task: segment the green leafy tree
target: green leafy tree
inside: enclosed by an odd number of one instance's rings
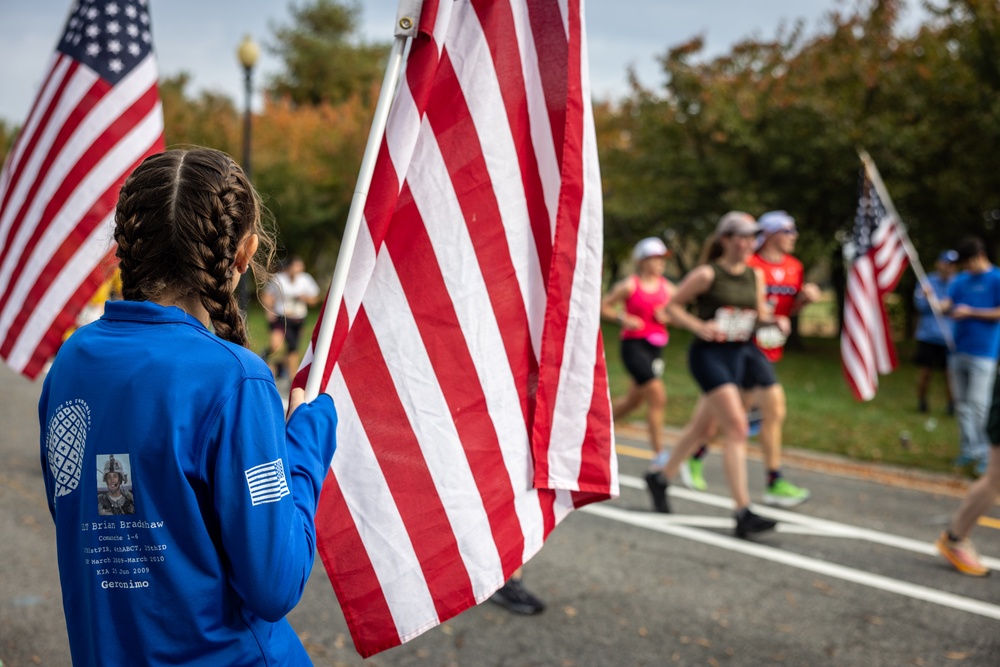
[[[679,234],[685,248],[694,248],[722,212],[738,207],[756,214],[772,208],[785,208],[800,221],[801,236],[797,252],[808,265],[839,264],[839,236],[851,228],[856,207],[860,164],[855,150],[864,146],[879,165],[886,184],[920,254],[928,261],[963,235],[975,232],[996,247],[1000,209],[1000,161],[995,150],[1000,131],[1000,59],[1000,5],[991,0],[948,0],[937,3],[933,16],[913,35],[900,35],[898,20],[903,3],[895,0],[860,1],[851,11],[831,13],[816,34],[806,39],[800,26],[780,30],[774,40],[747,40],[720,57],[703,59],[701,41],[697,38],[668,50],[661,60],[665,86],[657,93],[633,85],[633,93],[617,104],[606,104],[606,117],[598,120],[606,199],[609,266],[622,257],[635,237],[669,227]],[[913,288],[910,273],[900,289],[904,294]]]
[[[311,269],[323,274],[332,270],[351,200],[389,48],[387,44],[366,44],[357,34],[360,5],[334,0],[312,0],[292,7],[290,24],[274,27],[274,43],[268,47],[282,59],[283,71],[271,79],[267,88],[268,99],[263,115],[255,123],[256,146],[255,181],[275,216],[283,245],[290,251],[303,255]]]
[[[357,94],[368,95],[372,81],[381,80],[389,48],[387,44],[366,44],[357,37],[359,5],[330,0],[314,0],[304,4],[291,6],[292,24],[274,27],[274,43],[268,48],[284,62],[284,71],[270,79],[269,90],[279,97],[287,97],[299,104],[340,103]]]
[[[913,172],[920,177],[912,195],[914,213],[923,213],[917,243],[925,237],[934,238],[939,248],[958,235],[975,234],[986,239],[993,251],[1000,243],[1000,159],[995,149],[1000,135],[1000,65],[997,59],[1000,40],[1000,5],[991,0],[954,0],[944,3],[928,3],[935,11],[936,19],[920,33],[913,48],[921,61],[926,102],[919,125],[924,128]]]

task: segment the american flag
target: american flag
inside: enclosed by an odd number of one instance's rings
[[[607,380],[599,326],[602,250],[602,200],[588,79],[582,0],[424,0],[419,27],[390,116],[345,289],[322,386],[338,404],[340,446],[323,490],[317,520],[319,548],[359,653],[366,656],[402,643],[484,600],[537,551],[555,526],[577,506],[618,495]],[[313,354],[310,347],[296,382],[303,383]]]
[[[163,122],[146,0],[83,0],[74,4],[35,101],[0,174],[0,355],[11,368],[33,379],[58,348],[64,334],[87,301],[107,277],[108,262],[114,258],[109,246],[114,209],[121,183],[144,157],[163,150]]]
[[[896,216],[888,213],[867,171],[862,169],[859,202],[853,232],[849,243],[845,245],[845,257],[850,264],[847,282],[841,342],[842,364],[847,381],[858,400],[871,400],[876,393],[879,374],[888,374],[897,367],[897,361],[891,331],[882,297],[894,289],[909,263],[900,232],[901,223]]]
[[[290,493],[281,459],[255,466],[246,470],[245,475],[253,506],[279,501]]]

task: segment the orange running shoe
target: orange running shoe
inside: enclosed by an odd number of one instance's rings
[[[965,539],[958,541],[951,540],[945,530],[935,543],[941,555],[951,563],[960,573],[971,576],[982,577],[989,574],[990,570],[981,563],[975,548],[969,539]]]

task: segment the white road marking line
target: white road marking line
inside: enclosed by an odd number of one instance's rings
[[[779,522],[775,530],[777,532],[787,534],[804,535],[822,537],[832,537],[848,539],[857,539],[855,532],[849,530],[839,531],[832,531],[828,529],[790,523]]]
[[[669,515],[657,515],[657,521],[673,525],[680,525],[692,527],[731,530],[734,526],[734,520],[729,518],[708,516],[668,514]]]
[[[926,542],[884,532],[863,528],[789,511],[755,504],[753,509],[756,513],[781,522],[805,527],[833,537],[859,539],[916,553],[934,556],[938,555],[937,549],[932,542]],[[669,492],[670,496],[725,509],[731,510],[733,505],[730,498],[710,493],[695,491],[671,484]],[[646,491],[646,481],[636,477],[627,475],[619,475],[620,486]],[[1000,559],[982,556],[980,561],[991,569],[1000,570]]]
[[[1000,620],[1000,606],[926,587],[804,556],[761,544],[681,525],[677,522],[664,521],[665,516],[652,513],[639,513],[598,503],[581,507],[581,511],[624,523],[695,541],[846,581],[994,619]]]

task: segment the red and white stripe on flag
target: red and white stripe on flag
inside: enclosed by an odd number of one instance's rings
[[[861,195],[852,243],[856,253],[849,270],[847,281],[841,342],[842,367],[849,386],[858,400],[871,400],[875,395],[878,385],[878,376],[892,372],[897,367],[897,359],[883,297],[894,289],[908,264],[908,259],[899,228],[900,223],[894,215],[888,214],[867,174],[863,178]]]
[[[163,121],[157,86],[157,69],[152,49],[146,0],[122,0],[115,5],[117,16],[107,17],[105,6],[90,0],[75,3],[35,101],[0,174],[0,355],[11,368],[33,379],[56,350],[81,309],[109,275],[108,264],[115,259],[110,244],[114,209],[123,180],[147,156],[163,150]]]
[[[383,142],[321,387],[334,397],[340,416],[337,453],[323,491],[317,520],[319,548],[358,650],[364,657],[399,644],[486,599],[539,549],[552,528],[577,506],[618,495],[607,380],[599,325],[602,249],[602,198],[588,81],[582,0],[426,1]],[[303,385],[313,353],[310,346],[296,382]]]

